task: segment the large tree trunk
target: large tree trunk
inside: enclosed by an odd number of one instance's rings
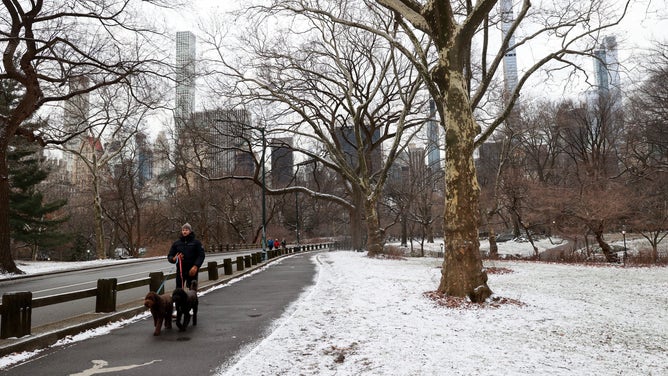
[[[357,207],[349,209],[350,224],[351,246],[353,250],[358,251],[362,250],[364,248],[363,235],[363,225],[359,209]]]
[[[444,231],[445,239],[445,253],[440,284],[438,290],[448,295],[459,297],[469,297],[472,302],[483,302],[493,293],[487,285],[487,276],[483,268],[478,238],[479,200],[479,190],[473,156],[475,136],[479,133],[479,127],[475,121],[471,111],[464,77],[461,69],[447,69],[443,69],[449,76],[445,80],[448,96],[444,98],[445,114],[445,139],[446,159]]]
[[[11,255],[11,239],[9,223],[9,174],[6,155],[7,147],[6,142],[2,142],[2,146],[0,146],[0,273],[22,273],[17,267]]]
[[[376,202],[368,200],[365,203],[367,238],[367,245],[368,256],[373,257],[381,253],[382,253],[384,244],[384,237],[380,229]]]
[[[362,214],[364,206],[363,198],[363,194],[360,193],[358,189],[353,188],[352,193],[352,199],[354,207],[349,210],[350,216],[350,223],[351,245],[353,250],[359,251],[364,249],[363,223]]]

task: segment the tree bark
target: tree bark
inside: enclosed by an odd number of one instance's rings
[[[94,172],[92,186],[93,184],[93,197],[95,217],[95,228],[96,250],[96,254],[98,259],[107,259],[106,252],[104,241],[103,209],[100,194],[99,179],[96,172],[95,174]]]
[[[10,248],[9,213],[9,174],[7,162],[7,153],[8,147],[4,141],[3,144],[0,148],[0,214],[0,229],[5,229],[0,232],[0,244],[3,251],[0,251],[0,273],[19,273],[21,272],[11,256]],[[3,141],[7,137],[3,137]]]
[[[616,253],[613,252],[610,246],[603,238],[603,230],[598,230],[594,232],[596,240],[602,251],[605,257],[607,262],[614,263],[619,261]]]
[[[359,210],[356,208],[352,208],[349,210],[350,224],[351,246],[353,250],[358,251],[362,250],[364,247],[362,232],[362,221],[359,214]]]
[[[449,69],[445,82],[448,86],[441,92],[448,92],[443,104],[447,110],[444,118],[446,159],[444,231],[445,239],[445,253],[442,271],[442,277],[438,290],[448,295],[460,297],[468,296],[472,302],[483,302],[493,293],[487,285],[487,276],[483,268],[478,239],[479,211],[479,189],[473,156],[475,136],[479,133],[479,127],[473,117],[467,93],[464,75],[457,69]]]
[[[496,241],[496,235],[492,226],[490,224],[489,229],[489,233],[488,237],[489,243],[489,257],[492,259],[496,259],[499,257],[498,252],[498,245]]]
[[[369,257],[374,257],[382,253],[383,249],[384,238],[379,225],[378,215],[376,201],[371,199],[365,201],[366,222],[367,228],[367,249]]]

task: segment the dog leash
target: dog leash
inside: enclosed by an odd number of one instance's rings
[[[161,289],[163,289],[166,279],[167,278],[164,278],[161,284],[155,293],[160,294]]]
[[[183,256],[184,255],[180,254],[177,260],[179,267],[179,272],[181,283],[182,284],[181,287],[183,287],[185,282],[184,279],[182,267],[182,260]]]

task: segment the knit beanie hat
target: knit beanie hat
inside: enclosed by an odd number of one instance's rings
[[[186,228],[191,231],[192,231],[192,228],[190,224],[188,223],[186,223],[182,225],[182,229],[186,229]]]

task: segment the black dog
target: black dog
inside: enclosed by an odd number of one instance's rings
[[[197,325],[198,298],[197,295],[197,281],[192,281],[189,291],[182,288],[176,288],[172,294],[172,299],[175,305],[177,314],[176,319],[176,324],[180,331],[185,331],[190,321],[191,317],[190,312],[192,308],[193,313],[192,316],[193,326]],[[181,321],[183,316],[183,323]]]

